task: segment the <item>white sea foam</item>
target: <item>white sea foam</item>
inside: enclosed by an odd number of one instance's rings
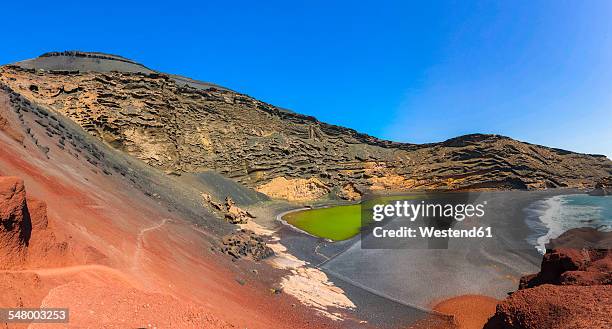
[[[581,227],[591,227],[609,229],[610,219],[607,214],[612,206],[611,198],[596,199],[585,195],[562,195],[552,197],[548,199],[539,201],[530,206],[527,210],[528,216],[528,224],[535,232],[529,240],[541,254],[545,253],[547,243],[569,229]]]

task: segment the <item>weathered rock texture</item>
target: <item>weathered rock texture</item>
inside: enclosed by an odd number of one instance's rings
[[[363,191],[352,183],[348,183],[341,188],[339,193],[338,194],[339,197],[346,200],[352,201],[357,200],[361,198],[363,194]]]
[[[106,143],[169,173],[216,171],[251,187],[261,187],[277,178],[284,178],[291,183],[295,179],[317,179],[327,191],[339,191],[349,184],[376,189],[465,189],[488,188],[538,189],[552,187],[594,187],[596,181],[612,174],[612,162],[603,156],[586,155],[519,142],[503,136],[478,134],[459,137],[440,143],[420,145],[384,141],[349,129],[322,123],[311,117],[289,112],[227,89],[211,87],[203,88],[168,75],[150,71],[138,72],[43,70],[36,68],[49,67],[39,63],[46,57],[0,68],[0,83],[31,101],[63,114]],[[88,59],[87,55],[54,53],[52,58],[75,57]],[[115,56],[105,56],[104,61],[112,61]],[[275,189],[280,197],[289,194]],[[125,59],[118,58],[119,63],[126,64]],[[313,193],[311,197],[319,197],[321,193]],[[284,190],[294,189],[292,184]]]
[[[267,246],[262,237],[259,236],[252,231],[243,229],[239,231],[223,237],[222,241],[223,245],[221,251],[231,256],[235,259],[238,259],[244,257],[249,257],[255,260],[260,260],[274,254],[273,250]]]
[[[536,274],[526,276],[521,279],[519,290],[498,305],[495,314],[488,322],[484,329],[512,329],[525,328],[529,329],[552,328],[612,328],[612,259],[612,232],[599,232],[593,229],[573,229],[552,241],[542,262],[541,271]]]
[[[581,228],[569,231],[557,238],[552,240],[547,246],[548,250],[543,259],[540,273],[525,276],[521,278],[519,289],[529,288],[544,284],[567,285],[612,285],[612,233],[598,231],[592,228]]]
[[[210,207],[212,211],[218,213],[227,221],[232,224],[245,224],[251,219],[256,217],[251,213],[237,206],[233,199],[230,196],[226,197],[224,204],[214,201],[212,197],[208,194],[202,193],[202,198],[204,202],[204,206]]]
[[[1,266],[5,268],[13,266],[16,264],[23,263],[27,255],[27,251],[32,229],[32,224],[26,202],[25,188],[22,180],[15,177],[0,177],[0,260],[2,260]]]
[[[612,322],[610,318],[612,301],[612,286],[589,286],[585,287],[567,286],[543,285],[534,288],[518,291],[497,306],[496,315],[486,324],[485,329],[501,328],[516,329],[573,329],[612,328]]]
[[[26,251],[21,243],[22,252],[27,254],[26,263],[8,267],[6,257],[0,259],[0,307],[39,307],[46,305],[61,305],[71,309],[70,326],[84,328],[112,327],[121,328],[157,327],[162,328],[336,328],[332,321],[319,317],[287,295],[270,296],[267,290],[271,282],[280,281],[281,273],[262,264],[257,264],[258,274],[244,273],[244,266],[232,266],[229,257],[205,251],[218,246],[218,238],[235,230],[234,226],[216,218],[202,204],[200,193],[205,192],[223,200],[228,194],[242,206],[260,199],[256,193],[213,172],[176,178],[167,175],[125,154],[111,149],[63,116],[6,90],[3,84],[0,88],[0,115],[8,123],[0,132],[0,176],[9,175],[19,177],[25,182],[27,207],[32,228]],[[9,325],[8,327],[50,327],[44,324]],[[241,286],[236,283],[235,277],[243,278],[249,285]],[[62,245],[68,257],[54,257],[55,253],[62,253]],[[18,135],[9,134],[5,128],[9,128]],[[33,196],[47,203],[34,202]]]
[[[44,266],[62,264],[69,260],[65,257],[68,252],[68,244],[64,242],[58,242],[53,232],[48,227],[47,208],[44,202],[27,197],[23,180],[17,177],[0,177],[0,269],[10,269],[22,267],[28,265]]]
[[[269,182],[258,187],[256,190],[271,197],[284,199],[292,201],[306,201],[320,198],[329,193],[330,188],[319,179],[312,177],[307,179],[299,178],[287,179],[283,177],[278,177],[273,179]]]

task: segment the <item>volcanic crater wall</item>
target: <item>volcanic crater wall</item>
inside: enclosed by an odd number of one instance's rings
[[[145,195],[187,219],[218,233],[226,233],[232,228],[216,219],[201,203],[201,192],[209,188],[206,184],[209,178],[195,188],[177,181],[173,178],[121,152],[114,150],[82,129],[82,127],[48,107],[39,105],[13,90],[7,85],[0,84],[0,130],[27,149],[32,149],[48,161],[61,164],[66,156],[74,159],[87,170],[97,175],[120,180],[135,187]],[[228,192],[224,197],[236,193],[241,194],[242,190]],[[248,203],[252,200],[242,200],[243,203]]]
[[[169,75],[154,73],[47,71],[11,65],[0,68],[0,82],[31,101],[65,115],[93,135],[117,149],[124,151],[169,174],[194,173],[213,170],[251,187],[259,187],[281,177],[289,180],[315,178],[325,184],[325,189],[342,194],[341,189],[458,189],[491,188],[537,189],[552,187],[592,187],[597,180],[612,174],[612,162],[603,156],[586,155],[524,143],[496,135],[471,135],[455,138],[441,143],[418,145],[385,141],[344,128],[322,123],[311,117],[288,112],[233,91],[213,88],[204,90],[178,84]]]

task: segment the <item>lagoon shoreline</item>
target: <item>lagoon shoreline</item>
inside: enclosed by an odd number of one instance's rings
[[[515,191],[481,192],[479,198],[488,200],[493,206],[488,221],[497,223],[500,227],[495,241],[487,240],[475,244],[451,243],[448,250],[432,250],[398,249],[388,250],[362,249],[360,236],[343,241],[332,242],[296,231],[287,224],[279,229],[278,234],[290,253],[318,267],[327,274],[332,282],[343,289],[348,297],[356,304],[359,315],[378,314],[377,319],[369,319],[382,328],[410,325],[428,316],[436,303],[459,296],[470,295],[480,295],[498,299],[504,298],[508,292],[515,290],[522,275],[538,271],[541,260],[541,256],[533,245],[528,244],[528,237],[535,232],[526,221],[526,209],[535,202],[558,195],[584,193],[574,188],[542,191]],[[394,304],[381,314],[381,307],[371,302],[373,293],[380,299],[387,299],[387,304]],[[398,316],[398,307],[403,310],[403,316]]]

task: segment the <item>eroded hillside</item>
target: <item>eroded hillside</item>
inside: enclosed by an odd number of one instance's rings
[[[221,249],[221,236],[235,231],[236,227],[219,218],[202,204],[201,192],[214,193],[205,189],[195,188],[110,148],[88,134],[68,119],[0,87],[0,265],[0,307],[61,307],[70,309],[70,327],[97,328],[291,328],[334,327],[332,321],[301,304],[288,294],[272,294],[268,291],[286,274],[262,263],[233,261]],[[217,191],[228,197],[236,188],[217,174],[210,173],[201,180],[215,182]],[[4,324],[2,328],[49,328],[49,324]],[[243,203],[250,198],[247,188],[241,187],[245,191],[237,191]]]
[[[176,174],[213,170],[251,187],[258,188],[271,196],[288,195],[287,188],[302,189],[317,197],[333,192],[349,198],[366,189],[420,189],[513,188],[525,189],[555,187],[592,187],[597,180],[612,174],[612,162],[603,156],[584,155],[525,143],[494,135],[469,135],[434,144],[418,145],[384,141],[349,129],[322,123],[313,118],[289,112],[224,88],[198,88],[183,83],[175,77],[155,72],[109,72],[40,70],[30,63],[27,67],[12,65],[0,67],[0,82],[29,100],[63,114],[92,134],[115,148],[126,152],[157,168]]]

